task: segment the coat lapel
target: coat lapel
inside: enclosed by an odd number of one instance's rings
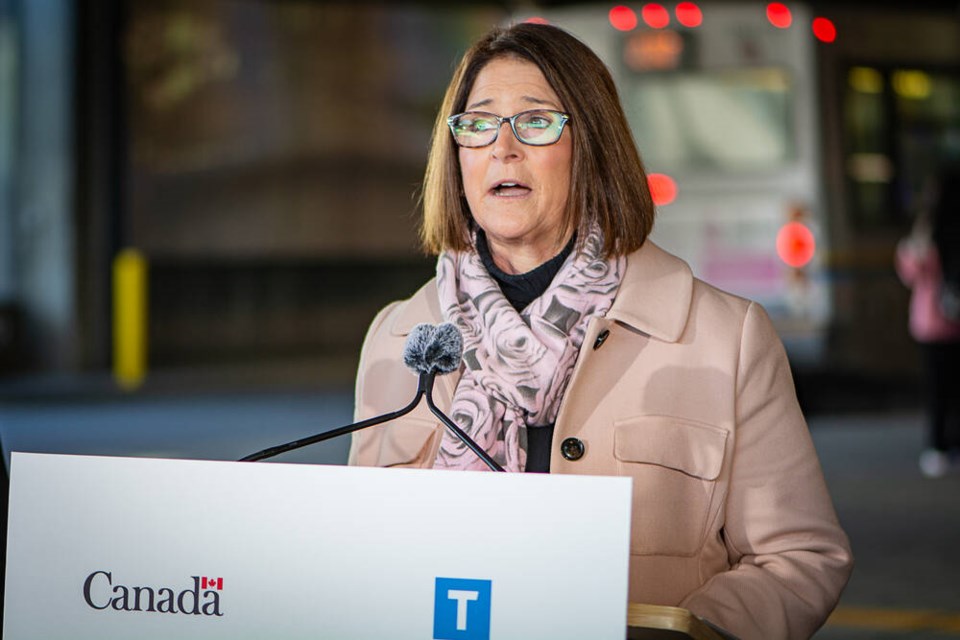
[[[643,352],[643,346],[649,339],[671,343],[680,340],[687,323],[693,292],[693,275],[686,263],[666,252],[648,240],[639,250],[627,256],[627,266],[616,298],[606,317],[592,319],[585,337],[558,415],[554,437],[553,452],[557,451],[559,442],[566,437],[583,435],[584,426],[590,424],[598,405],[608,397],[611,388]],[[562,471],[567,463],[554,454],[551,458],[551,471]],[[597,346],[596,338],[605,330],[610,336]]]
[[[676,342],[681,336],[686,326],[692,300],[693,286],[693,275],[688,265],[682,260],[664,251],[648,239],[640,249],[627,257],[627,267],[615,301],[606,317],[611,320],[622,323],[665,342]]]

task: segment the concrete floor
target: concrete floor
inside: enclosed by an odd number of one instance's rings
[[[896,640],[960,637],[960,582],[956,573],[960,570],[960,472],[934,481],[920,476],[916,461],[923,444],[922,416],[916,412],[873,415],[821,416],[809,421],[841,522],[851,539],[857,565],[838,609],[827,626],[815,636],[819,640],[861,639]]]

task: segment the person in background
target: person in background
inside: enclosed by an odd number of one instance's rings
[[[466,53],[451,81],[437,119],[424,183],[422,240],[426,250],[439,255],[437,275],[410,299],[390,304],[373,319],[363,347],[356,385],[356,419],[368,418],[407,404],[417,381],[400,361],[405,339],[417,323],[453,322],[464,336],[462,369],[437,381],[435,403],[509,471],[628,476],[634,481],[628,590],[631,602],[680,606],[744,640],[807,638],[824,622],[838,600],[853,565],[848,540],[838,523],[794,389],[785,352],[762,307],[718,290],[693,277],[689,266],[648,240],[655,215],[646,176],[609,71],[589,48],[561,29],[547,25],[521,24],[491,31]],[[423,407],[389,424],[353,434],[349,463],[357,465],[465,470],[486,468]],[[515,554],[538,541],[516,540]]]
[[[910,234],[899,243],[896,252],[896,269],[903,283],[910,288],[909,327],[911,335],[921,346],[925,377],[924,390],[928,426],[926,448],[920,455],[919,468],[926,477],[941,477],[953,468],[960,468],[958,451],[960,432],[960,311],[960,170],[952,166],[944,171],[932,185],[933,203],[921,209]]]

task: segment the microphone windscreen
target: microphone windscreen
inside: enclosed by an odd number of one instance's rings
[[[403,352],[403,360],[406,366],[418,374],[427,373],[447,373],[458,368],[462,358],[462,336],[455,325],[448,323],[444,323],[438,326],[424,323],[415,326],[406,340]]]
[[[432,363],[435,370],[441,374],[449,373],[459,368],[462,359],[463,345],[462,335],[458,328],[452,323],[444,323],[437,326],[435,333],[426,353],[426,360]]]
[[[431,324],[422,323],[417,325],[412,329],[405,342],[403,353],[403,360],[405,365],[416,373],[428,373],[430,369],[426,362],[425,355],[427,347],[437,329]]]

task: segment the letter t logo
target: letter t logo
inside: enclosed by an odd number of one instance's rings
[[[433,640],[489,640],[491,617],[491,598],[492,582],[488,580],[480,580],[445,578],[437,577],[435,585],[434,629]]]
[[[467,601],[477,601],[480,593],[476,591],[454,590],[448,590],[448,598],[457,601],[457,607],[456,630],[463,631],[467,629]]]

